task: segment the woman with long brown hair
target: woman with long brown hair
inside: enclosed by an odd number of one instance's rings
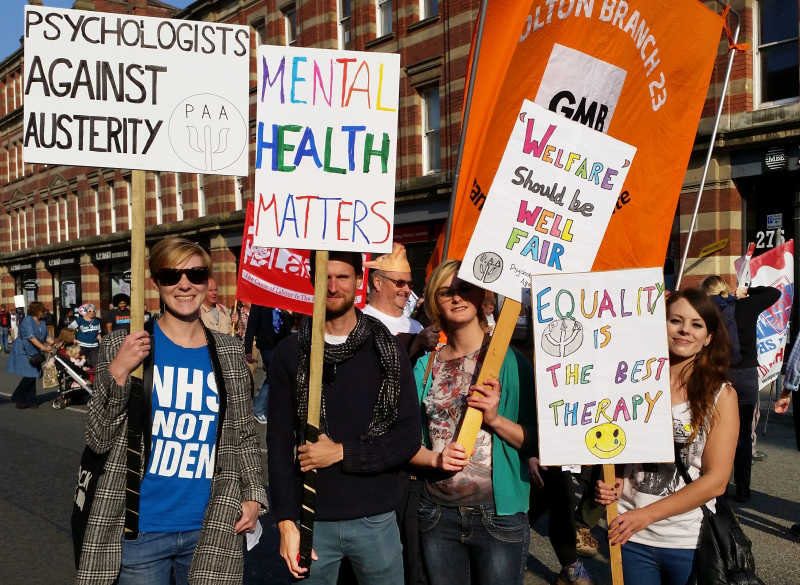
[[[44,321],[40,319],[45,313],[45,308],[42,302],[34,301],[29,304],[26,316],[19,325],[19,332],[17,341],[12,345],[12,351],[4,371],[23,377],[11,397],[17,408],[22,409],[31,408],[36,410],[39,406],[36,400],[36,379],[42,376],[41,366],[35,366],[30,363],[30,358],[43,352],[52,351],[53,339],[49,336]]]
[[[738,429],[737,395],[728,381],[727,369],[731,351],[727,331],[713,300],[697,288],[671,294],[666,303],[668,344],[670,363],[670,391],[677,464],[637,464],[617,467],[617,480],[613,487],[599,481],[596,491],[597,503],[608,505],[618,500],[620,515],[609,525],[609,540],[612,546],[621,544],[625,581],[639,585],[686,585],[691,574],[703,517],[701,506],[705,505],[713,511],[715,498],[725,492],[732,467]],[[680,469],[681,464],[692,480],[687,486]]]

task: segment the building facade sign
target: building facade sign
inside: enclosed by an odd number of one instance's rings
[[[122,250],[106,250],[95,252],[93,255],[93,261],[96,262],[121,259],[126,259],[130,258],[130,249],[124,249]]]
[[[65,257],[63,258],[51,258],[47,259],[47,266],[53,268],[53,267],[72,266],[79,266],[79,261],[78,257]]]
[[[20,272],[28,270],[33,270],[34,268],[33,263],[18,263],[9,265],[9,272]]]

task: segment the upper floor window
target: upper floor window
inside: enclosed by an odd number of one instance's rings
[[[184,208],[182,187],[180,175],[179,173],[174,173],[175,187],[175,198],[176,216],[176,220],[179,221],[183,220],[184,216]]]
[[[392,0],[377,0],[377,36],[380,37],[390,34],[392,31]]]
[[[100,198],[98,185],[92,185],[91,188],[93,199],[95,214],[95,221],[96,235],[101,235],[100,208]]]
[[[286,39],[286,46],[295,46],[297,42],[297,32],[296,9],[295,5],[293,4],[284,10],[285,29]]]
[[[234,209],[238,210],[243,208],[243,177],[235,177],[235,194]]]
[[[425,174],[435,173],[441,170],[440,116],[440,106],[439,89],[437,87],[422,92],[423,104],[423,170]]]
[[[163,208],[162,189],[160,172],[154,172],[155,193],[156,213],[156,224],[160,226],[163,222]]]
[[[351,14],[351,0],[337,0],[338,18],[338,26],[339,48],[343,50],[348,50],[352,49]]]
[[[434,16],[438,14],[438,0],[421,0],[421,19],[425,19]]]
[[[756,92],[758,102],[762,107],[797,102],[800,97],[800,72],[798,54],[798,2],[794,0],[759,0],[758,6],[756,71],[755,76],[758,86]]]
[[[252,24],[254,31],[255,44],[258,48],[258,46],[267,44],[266,39],[266,25],[264,19],[260,19]]]
[[[197,174],[197,211],[198,217],[202,217],[206,215],[206,209],[205,188],[204,175],[200,174]]]

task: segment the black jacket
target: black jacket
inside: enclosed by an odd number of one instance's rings
[[[251,354],[254,340],[259,351],[274,349],[280,341],[287,337],[291,332],[292,320],[290,315],[277,309],[252,304],[249,315],[244,341],[245,354]],[[282,322],[277,332],[275,329],[273,312],[277,311],[281,312]]]

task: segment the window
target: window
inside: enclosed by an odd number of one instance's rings
[[[286,31],[286,46],[295,46],[297,41],[296,9],[293,4],[291,8],[285,9],[284,16]]]
[[[435,88],[422,92],[423,104],[423,170],[425,174],[435,173],[441,171],[440,132],[440,108],[439,89]]]
[[[204,176],[201,174],[197,174],[197,211],[198,217],[202,217],[206,215],[206,206],[204,184]]]
[[[238,210],[243,208],[243,177],[235,177],[235,209]]]
[[[163,209],[162,190],[160,172],[154,172],[155,193],[156,213],[156,224],[159,225],[163,223]]]
[[[392,4],[391,0],[377,0],[377,36],[380,37],[390,34],[392,31]]]
[[[96,185],[92,185],[91,188],[95,210],[96,226],[96,235],[100,235],[101,231],[100,214],[100,200],[98,186]]]
[[[800,72],[798,58],[798,2],[782,0],[759,0],[758,7],[756,71],[755,77],[759,86],[757,94],[760,105],[776,105],[798,101],[800,94]]]
[[[109,194],[110,211],[111,223],[111,233],[115,233],[117,230],[116,205],[116,200],[114,187],[110,185],[107,187]]]
[[[69,230],[70,220],[69,207],[66,195],[63,196],[59,198],[59,205],[61,208],[61,215],[63,219],[63,241],[69,241]]]
[[[348,50],[352,49],[351,17],[351,0],[337,0],[338,34],[339,48],[342,50]]]
[[[264,19],[261,19],[251,24],[254,30],[254,35],[256,47],[267,44],[266,37],[266,27]]]
[[[46,244],[51,244],[50,214],[50,208],[49,204],[45,201],[43,207],[44,207],[45,217]]]
[[[425,19],[434,16],[438,14],[438,0],[421,0],[421,19]]]
[[[23,148],[23,144],[20,140],[17,144],[17,152],[18,150],[17,159],[17,178],[24,176],[24,167]]]
[[[175,196],[176,216],[176,220],[179,221],[183,220],[184,215],[183,202],[182,185],[181,187],[180,174],[175,172]]]

